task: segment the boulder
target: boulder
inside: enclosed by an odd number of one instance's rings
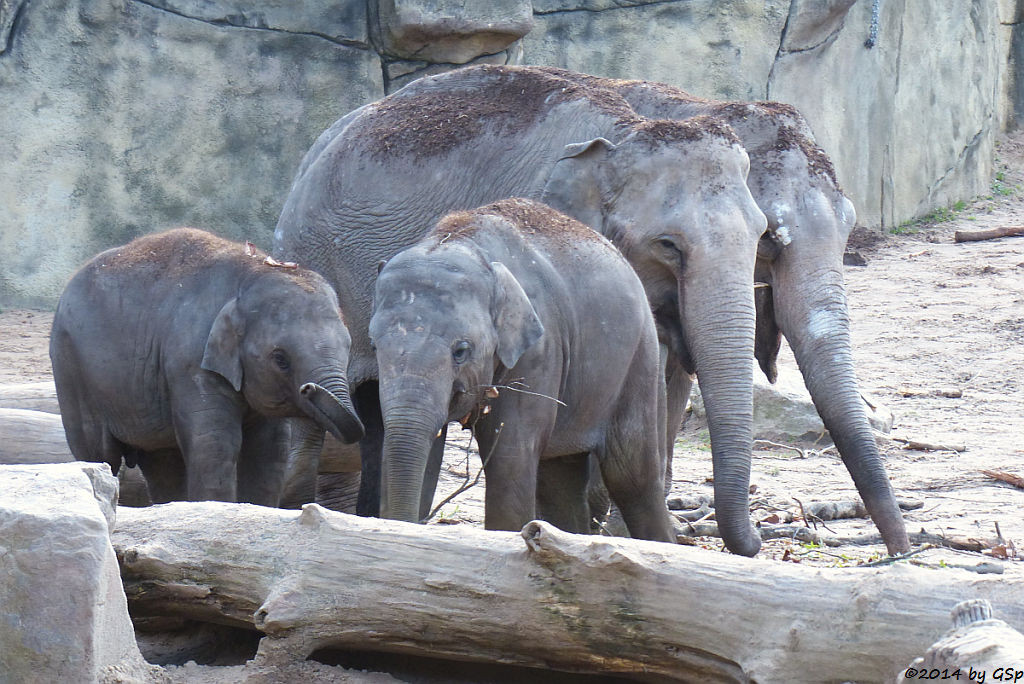
[[[754,397],[753,438],[774,441],[819,441],[828,434],[797,369],[780,365],[778,369],[778,379],[774,385],[769,383],[755,363],[754,368]],[[887,433],[891,431],[894,417],[890,411],[874,399],[861,394],[872,427],[881,432]],[[690,397],[690,402],[694,415],[702,418],[706,417],[698,382],[695,382]]]
[[[110,534],[113,528],[118,485],[105,464],[74,463],[30,466],[0,466],[0,481],[5,482],[0,494],[0,682],[59,682],[148,681],[155,669],[144,662],[137,646]]]
[[[385,54],[397,57],[435,63],[464,64],[482,55],[491,55],[501,52],[514,42],[529,33],[533,25],[532,7],[529,0],[494,0],[468,3],[463,0],[377,0],[377,11],[380,39]]]

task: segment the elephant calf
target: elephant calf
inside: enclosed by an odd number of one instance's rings
[[[608,489],[633,536],[660,541],[674,541],[664,499],[663,410],[657,334],[642,284],[628,263],[607,240],[579,222],[535,201],[509,198],[473,211],[449,214],[422,240],[384,264],[376,282],[375,305],[369,328],[379,367],[380,399],[385,431],[382,482],[382,517],[417,521],[426,464],[435,438],[452,419],[472,424],[486,471],[485,522],[488,529],[518,530],[537,515],[538,502],[544,517],[566,530],[585,533],[590,528],[586,496],[588,453],[595,456]]]
[[[287,417],[309,419],[347,443],[361,438],[364,430],[351,405],[345,374],[350,342],[333,289],[318,275],[305,269],[281,267],[255,251],[195,229],[178,229],[141,238],[98,255],[74,275],[60,299],[53,323],[50,352],[59,404],[70,449],[77,460],[107,462],[116,474],[122,461],[141,468],[154,504],[174,500],[238,500],[277,506],[287,459]]]

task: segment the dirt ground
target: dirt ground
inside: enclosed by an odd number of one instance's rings
[[[1019,562],[1024,553],[1024,491],[985,476],[981,470],[1005,471],[1024,477],[1024,236],[955,245],[954,231],[1024,224],[1024,134],[1000,141],[991,196],[977,199],[883,235],[858,230],[850,245],[867,260],[866,266],[848,266],[846,271],[857,371],[862,390],[883,403],[895,416],[894,436],[958,449],[907,450],[898,441],[881,441],[887,467],[898,496],[921,503],[904,515],[910,532],[983,540],[1001,562]],[[805,453],[773,447],[755,451],[752,480],[755,520],[764,520],[784,509],[797,516],[795,525],[802,526],[799,502],[855,500],[857,492],[836,453],[800,445]],[[0,383],[49,380],[48,337],[52,313],[8,309],[0,313]],[[711,495],[711,465],[705,426],[691,418],[675,448],[673,496]],[[784,539],[765,542],[761,557],[820,565],[853,565],[885,556],[881,542],[826,547]],[[476,474],[480,462],[454,430],[437,501]],[[441,507],[434,524],[482,524],[483,481]],[[1000,564],[989,554],[927,550],[909,561],[934,566],[949,564],[992,569]],[[816,524],[817,531],[826,536],[866,536],[875,530],[868,520],[856,519]],[[721,541],[705,536],[696,543],[716,552],[722,549]],[[779,364],[796,365],[785,349]]]

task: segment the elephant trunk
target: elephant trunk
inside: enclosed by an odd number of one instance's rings
[[[716,520],[727,548],[738,555],[755,556],[760,547],[760,537],[752,527],[749,515],[749,489],[752,443],[752,371],[750,359],[754,341],[755,321],[753,293],[749,283],[750,273],[738,272],[736,282],[722,283],[715,274],[695,275],[690,282],[714,283],[715,287],[685,297],[681,287],[679,294],[689,347],[692,355],[706,409],[712,448]]]
[[[360,440],[365,435],[365,430],[352,405],[347,382],[343,375],[332,372],[320,374],[318,378],[319,382],[306,382],[299,389],[301,407],[306,414],[325,430],[329,431],[342,442],[351,443]]]
[[[803,265],[778,270],[775,277],[774,302],[779,326],[789,342],[815,406],[838,449],[843,460],[872,519],[879,530],[890,554],[905,553],[910,547],[903,519],[877,447],[862,398],[857,387],[852,359],[849,318],[842,272],[839,264],[817,269],[808,269]]]
[[[394,380],[381,379],[381,406],[385,432],[383,451],[381,501],[381,517],[412,522],[420,522],[422,492],[427,464],[437,434],[447,422],[448,393],[439,390],[437,386],[445,384],[435,380],[416,375],[406,374]]]

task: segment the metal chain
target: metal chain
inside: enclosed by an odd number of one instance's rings
[[[875,46],[877,42],[878,32],[879,16],[881,0],[874,0],[872,8],[871,22],[870,25],[869,36],[864,45],[869,49]]]

